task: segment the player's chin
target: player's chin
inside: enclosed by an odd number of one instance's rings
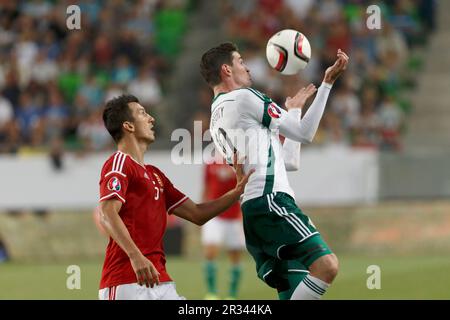
[[[149,144],[154,142],[156,140],[155,135],[155,134],[156,133],[152,132],[147,136],[147,139],[146,139]]]

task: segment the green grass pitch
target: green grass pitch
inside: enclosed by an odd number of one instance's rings
[[[326,294],[325,299],[450,299],[450,278],[448,272],[450,268],[450,256],[444,256],[421,257],[382,257],[340,256],[340,272],[333,285]],[[97,299],[97,293],[102,261],[72,261],[65,263],[33,264],[24,264],[11,262],[0,264],[0,299]],[[205,293],[202,269],[202,262],[198,260],[189,260],[173,257],[168,257],[168,271],[177,283],[177,292],[189,299],[202,299]],[[243,264],[243,276],[240,288],[240,299],[277,299],[276,291],[268,287],[256,278],[253,261],[247,255]],[[81,271],[81,289],[70,290],[66,288],[66,281],[69,276],[66,272],[67,266],[72,264],[80,265]],[[381,289],[367,289],[366,282],[369,276],[366,272],[368,265],[378,265],[381,269]],[[219,287],[219,293],[222,297],[226,297],[229,263],[223,257],[218,265]]]

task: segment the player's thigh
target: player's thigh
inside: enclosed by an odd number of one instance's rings
[[[177,292],[176,288],[176,284],[174,282],[170,282],[168,283],[164,283],[159,286],[158,285],[159,295],[159,299],[162,300],[186,300],[185,296],[180,296]]]
[[[308,217],[302,214],[292,198],[284,193],[272,193],[256,199],[245,202],[242,207],[244,214],[244,227],[247,244],[250,242],[253,246],[261,248],[267,255],[280,259],[279,255],[279,251],[283,246],[301,242],[319,232],[310,223]]]
[[[233,251],[242,251],[245,247],[245,238],[241,219],[232,219],[225,221],[224,230],[224,244],[227,249]]]
[[[221,220],[217,218],[213,218],[215,219],[212,219],[202,226],[201,233],[201,239],[203,244],[206,245],[219,245],[222,243],[223,239],[224,232],[224,228],[223,224]]]

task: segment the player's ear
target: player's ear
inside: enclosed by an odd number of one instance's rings
[[[231,76],[231,66],[227,64],[222,64],[221,69],[221,73],[226,76]]]
[[[124,122],[123,122],[122,126],[125,130],[130,132],[134,132],[134,124],[132,122],[126,121]]]

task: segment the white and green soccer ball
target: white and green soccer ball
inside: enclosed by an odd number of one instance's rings
[[[269,65],[276,70],[285,75],[292,75],[297,73],[306,67],[311,57],[311,47],[309,41],[304,34],[298,31],[290,29],[286,29],[276,33],[276,34],[271,37],[267,43],[266,50],[266,55]]]

